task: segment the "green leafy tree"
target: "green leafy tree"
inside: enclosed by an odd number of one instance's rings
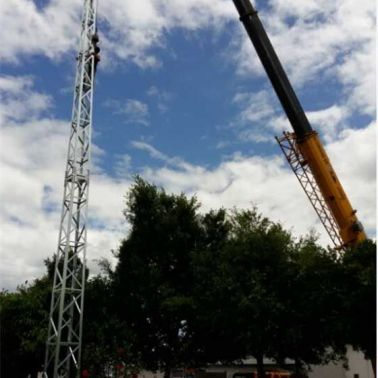
[[[46,276],[36,280],[31,284],[27,284],[19,286],[16,291],[11,293],[6,291],[0,292],[1,342],[1,376],[5,378],[7,377],[24,378],[28,373],[36,374],[44,360],[44,351],[47,334],[48,312],[50,302],[51,288],[51,283]]]
[[[193,303],[186,327],[186,341],[191,346],[187,349],[190,353],[185,359],[188,365],[194,367],[204,366],[208,363],[222,360],[232,361],[240,358],[240,349],[231,344],[230,333],[226,332],[228,318],[227,314],[232,316],[232,309],[227,307],[222,295],[229,297],[230,293],[222,291],[219,286],[222,279],[219,274],[222,266],[221,253],[229,241],[232,226],[224,209],[216,211],[212,211],[200,217],[201,233],[196,247],[191,256],[191,270],[193,277],[193,282],[191,288],[191,294]]]
[[[188,199],[183,195],[169,195],[163,190],[138,178],[128,195],[125,215],[131,226],[129,235],[122,243],[118,253],[119,261],[114,274],[114,286],[120,319],[128,324],[131,330],[136,336],[130,351],[134,359],[140,359],[144,367],[153,370],[159,369],[165,371],[165,376],[169,375],[171,368],[181,364],[185,343],[185,325],[192,306],[191,291],[192,276],[190,272],[190,253],[194,248],[201,232],[196,212],[199,205],[195,198]]]
[[[105,377],[108,372],[113,372],[118,366],[126,367],[131,366],[127,352],[127,342],[130,342],[131,336],[128,332],[127,324],[120,321],[115,310],[115,297],[112,288],[111,276],[103,275],[98,275],[89,279],[86,285],[83,334],[82,351],[83,356],[82,361],[82,370],[87,369],[91,376],[100,377]]]
[[[286,291],[286,274],[288,267],[288,256],[291,246],[291,236],[277,223],[273,223],[253,209],[234,212],[231,217],[232,228],[231,236],[220,253],[220,263],[217,274],[217,303],[221,304],[216,322],[220,322],[218,326],[225,339],[224,346],[226,354],[235,351],[239,354],[239,358],[250,356],[256,357],[259,377],[264,377],[263,357],[273,356],[275,349],[276,336],[283,323],[284,307]]]
[[[231,362],[250,356],[257,358],[259,376],[264,377],[263,357],[271,357],[283,364],[286,358],[295,359],[298,373],[304,373],[308,365],[341,359],[345,351],[344,337],[345,323],[340,320],[344,298],[343,281],[345,274],[341,263],[332,252],[321,248],[312,235],[295,243],[291,235],[280,226],[259,214],[256,209],[235,211],[229,215],[225,210],[213,211],[201,216],[197,212],[199,206],[195,198],[188,199],[183,195],[169,195],[165,191],[138,178],[128,197],[125,214],[131,226],[130,232],[119,249],[119,260],[113,280],[119,319],[129,325],[132,336],[130,346],[131,357],[150,370],[162,369],[167,376],[172,367],[192,366],[197,367],[218,361]]]
[[[252,356],[257,359],[259,376],[264,377],[263,357],[271,357],[284,366],[286,358],[296,361],[296,376],[304,376],[310,364],[319,364],[343,359],[345,352],[345,335],[346,325],[342,318],[344,307],[344,274],[342,265],[334,252],[321,248],[316,242],[316,238],[310,235],[296,243],[289,233],[283,229],[279,223],[272,222],[254,210],[237,211],[230,215],[227,224],[227,231],[223,230],[222,237],[214,237],[218,241],[212,251],[210,242],[196,252],[193,271],[198,273],[195,277],[193,296],[198,317],[194,329],[197,338],[197,343],[204,351],[204,358],[207,362],[224,361],[233,361]],[[222,222],[214,223],[215,227],[221,229],[225,227]]]
[[[35,375],[44,363],[46,341],[51,297],[52,285],[56,259],[56,254],[51,259],[49,258],[44,261],[47,270],[46,274],[30,283],[27,282],[23,285],[18,286],[15,292],[9,292],[4,290],[0,292],[1,342],[1,377],[18,377],[23,378],[30,373]],[[63,265],[62,260],[58,264]]]
[[[82,366],[95,376],[102,377],[123,365],[126,374],[142,368],[164,371],[166,378],[173,367],[201,367],[213,362],[234,362],[253,355],[257,361],[259,378],[264,378],[263,357],[271,357],[284,366],[285,359],[290,358],[296,362],[296,376],[305,376],[308,365],[343,359],[346,344],[350,344],[374,361],[376,350],[375,340],[376,318],[376,244],[369,240],[339,257],[333,252],[320,247],[312,234],[295,242],[290,233],[253,209],[228,212],[223,209],[200,215],[198,200],[182,195],[167,194],[164,190],[137,178],[127,197],[126,217],[131,229],[117,252],[118,262],[114,272],[105,259],[100,263],[103,273],[87,280],[85,298],[85,315],[82,350]],[[28,285],[21,285],[15,293],[0,292],[1,320],[1,375],[5,377],[23,377],[36,371],[43,361],[52,284],[56,259],[46,259],[47,274]]]
[[[354,348],[363,352],[366,358],[371,360],[374,372],[376,376],[376,321],[377,317],[376,308],[376,255],[377,251],[376,247],[376,243],[371,240],[366,240],[355,248],[347,250],[342,260],[345,274],[343,281],[344,295],[344,304],[345,304],[343,316],[345,320],[345,342],[352,345]]]
[[[286,323],[278,332],[276,347],[277,359],[282,362],[284,358],[289,358],[295,361],[297,375],[304,374],[308,369],[310,364],[324,364],[330,361],[344,360],[346,349],[343,340],[343,335],[345,331],[345,323],[342,315],[344,308],[344,276],[342,266],[334,251],[325,249],[319,246],[314,235],[309,235],[293,245],[290,255],[290,261],[288,273],[288,290],[285,303]]]

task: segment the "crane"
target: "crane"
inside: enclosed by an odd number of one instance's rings
[[[81,343],[82,337],[84,301],[84,291],[86,275],[87,217],[90,161],[93,97],[93,89],[96,67],[100,59],[99,54],[100,49],[97,45],[99,41],[96,25],[96,0],[84,0],[79,51],[77,58],[76,74],[71,126],[64,183],[64,192],[57,252],[56,257],[46,347],[44,370],[44,377],[48,373],[54,378],[61,376],[67,377],[80,376]]]
[[[336,247],[341,249],[354,246],[366,239],[366,235],[360,222],[333,168],[317,132],[312,128],[274,49],[256,11],[249,0],[233,0],[242,22],[267,74],[293,129],[291,133],[285,131],[282,137],[276,138],[292,169]]]

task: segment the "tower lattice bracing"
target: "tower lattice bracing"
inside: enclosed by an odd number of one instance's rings
[[[93,88],[96,66],[99,60],[98,36],[96,30],[96,0],[84,0],[84,7],[82,19],[79,52],[77,58],[77,63],[71,126],[69,140],[67,160],[64,183],[64,193],[54,277],[51,302],[45,360],[45,373],[54,378],[63,373],[67,377],[79,377],[80,367],[83,318],[84,293],[86,273],[87,216],[90,164]]]

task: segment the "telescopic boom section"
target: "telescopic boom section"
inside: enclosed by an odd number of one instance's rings
[[[323,197],[338,227],[340,236],[343,242],[343,246],[354,246],[366,238],[363,228],[356,216],[356,211],[352,207],[334,170],[317,134],[312,128],[282,66],[278,58],[256,11],[249,0],[233,0],[238,11],[242,22],[252,42],[286,114],[294,130],[296,141],[296,145],[304,159],[301,164],[308,164]]]

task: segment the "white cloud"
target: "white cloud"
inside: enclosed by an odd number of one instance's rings
[[[228,0],[178,0],[168,3],[163,0],[146,0],[142,2],[131,0],[107,0],[99,4],[98,17],[107,33],[100,32],[104,56],[103,65],[114,66],[114,58],[131,61],[143,68],[160,66],[159,59],[149,50],[153,47],[163,47],[165,43],[165,35],[169,30],[178,27],[193,31],[210,26],[216,29],[222,26],[224,22],[235,15],[234,9]],[[46,6],[41,9],[37,8],[33,1],[25,0],[8,0],[0,3],[0,22],[6,32],[3,37],[0,49],[0,59],[12,62],[19,62],[20,57],[35,54],[42,54],[56,60],[65,53],[76,49],[79,31],[82,4],[81,0],[50,0]]]
[[[62,190],[65,154],[68,135],[68,123],[55,120],[40,119],[35,121],[15,123],[10,121],[5,121],[2,126],[0,144],[1,148],[0,165],[0,193],[2,200],[0,211],[1,229],[0,242],[2,287],[13,288],[24,280],[39,276],[43,270],[42,263],[43,259],[52,255],[56,248]],[[49,211],[44,212],[42,208],[46,206],[46,186],[53,189],[48,195]]]
[[[196,195],[202,204],[204,210],[222,207],[230,208],[235,207],[246,208],[253,204],[258,206],[259,210],[275,221],[281,221],[287,229],[293,229],[294,235],[301,236],[312,228],[321,234],[321,240],[323,244],[330,244],[329,239],[295,177],[284,161],[283,156],[273,156],[267,158],[236,155],[212,169],[192,165],[163,167],[157,169],[145,168],[143,176],[170,191],[178,193],[184,192],[190,195]],[[352,203],[359,211],[359,216],[371,236],[374,236],[375,224],[376,194],[375,160],[375,124],[370,124],[366,128],[357,130],[345,130],[340,139],[327,146],[330,157]],[[176,157],[168,159],[174,160],[181,160]]]
[[[165,154],[164,154],[151,145],[145,142],[139,141],[132,141],[131,143],[134,148],[148,152],[149,155],[153,158],[161,161],[165,163],[166,164],[185,169],[192,167],[192,165],[186,162],[182,159],[178,157],[170,157]]]
[[[30,280],[41,275],[44,270],[42,260],[52,255],[56,249],[62,195],[66,148],[70,123],[59,120],[42,118],[29,121],[17,121],[7,120],[2,127],[0,166],[0,185],[2,204],[0,211],[1,231],[0,239],[2,287],[13,288],[26,279]],[[274,220],[283,222],[285,228],[293,229],[294,235],[301,235],[313,227],[322,234],[321,239],[324,244],[330,243],[295,177],[286,165],[283,156],[273,156],[266,158],[236,154],[212,169],[191,164],[178,157],[171,157],[146,143],[133,141],[133,146],[148,153],[151,157],[163,163],[159,168],[144,168],[143,176],[170,191],[178,193],[183,191],[189,195],[197,195],[205,211],[211,208],[249,207],[256,204],[261,212]],[[371,124],[362,130],[343,130],[340,138],[327,146],[330,156],[353,205],[358,209],[361,220],[372,235],[375,229],[375,125]],[[89,198],[88,266],[96,273],[96,260],[103,256],[113,258],[109,250],[118,248],[120,239],[126,235],[128,227],[123,218],[124,196],[130,186],[130,176],[110,177],[100,170],[92,175]],[[9,87],[15,99],[24,89],[17,80]],[[131,162],[127,155],[124,160],[126,166]]]
[[[112,110],[114,114],[121,115],[124,122],[131,124],[140,124],[145,126],[149,126],[149,109],[147,104],[135,99],[131,99],[121,100],[110,99],[105,102],[104,105]]]
[[[0,195],[1,199],[0,216],[1,287],[12,288],[23,282],[40,276],[44,270],[42,260],[56,252],[63,190],[64,172],[70,123],[56,119],[39,117],[41,109],[39,102],[29,102],[25,95],[25,78],[9,76],[1,88],[5,98],[11,98],[15,108],[22,108],[22,104],[26,104],[28,112],[36,115],[34,119],[15,118],[3,112],[0,143]],[[111,179],[95,167],[91,180],[89,199],[89,209],[90,223],[89,227],[88,260],[93,273],[95,266],[93,260],[105,256],[110,256],[110,250],[116,248],[120,238],[127,228],[123,223],[122,210],[124,206],[123,197],[130,183],[127,179]],[[33,79],[26,80],[28,96],[43,95],[33,90]],[[101,149],[94,145],[93,150],[95,156],[101,154]]]
[[[226,161],[211,170],[200,166],[193,166],[183,169],[165,167],[158,169],[145,168],[143,176],[170,191],[178,193],[184,192],[190,195],[196,195],[201,203],[203,211],[220,207],[231,208],[248,208],[256,204],[261,212],[277,221],[281,221],[289,229],[293,228],[295,233],[299,235],[306,232],[317,223],[317,219],[300,188],[294,176],[285,166],[282,158],[273,156],[269,158],[239,156]]]
[[[52,99],[50,96],[43,93],[36,93],[32,90],[33,78],[29,76],[22,76],[16,77],[3,75],[5,76],[0,76],[0,100],[2,104],[0,108],[0,125],[6,120],[19,120],[34,119],[38,117],[52,106]]]
[[[262,12],[260,16],[275,49],[291,81],[298,87],[304,86],[311,80],[318,79],[336,80],[346,87],[345,95],[350,98],[350,103],[358,107],[359,111],[371,114],[375,103],[375,91],[373,87],[375,82],[375,8],[374,3],[369,0],[360,1],[357,8],[354,0],[323,1],[269,0],[269,10]],[[245,75],[265,75],[262,69],[256,53],[241,25],[238,30],[240,43],[234,42],[231,47],[230,58],[237,64],[239,73]],[[353,84],[354,89],[348,90],[348,84]]]
[[[131,177],[132,170],[131,172],[132,159],[130,155],[126,154],[122,155],[118,155],[117,157],[117,161],[115,165],[115,172],[118,178],[127,178]]]
[[[240,111],[235,118],[231,121],[230,126],[235,129],[240,140],[247,142],[267,142],[273,140],[273,139],[266,126],[270,124],[274,125],[275,122],[273,121],[276,117],[276,101],[273,100],[271,93],[265,90],[263,90],[256,93],[250,92],[240,92],[235,95],[232,101],[239,107]]]
[[[162,153],[155,148],[149,144],[145,142],[137,141],[132,141],[131,143],[133,147],[138,149],[147,151],[151,157],[161,160],[166,161],[170,160],[168,159],[170,158],[166,155]]]
[[[287,118],[277,100],[273,97],[273,93],[263,90],[255,93],[251,92],[237,93],[234,97],[233,102],[241,109],[229,124],[236,132],[240,140],[246,142],[274,142],[272,131],[277,134],[283,131],[291,131],[292,129]],[[306,114],[312,127],[320,133],[326,142],[330,142],[337,138],[340,132],[349,125],[348,118],[352,114],[346,106],[340,106],[335,104],[327,108],[315,111],[308,111]]]
[[[344,93],[349,99],[349,105],[356,108],[362,113],[373,114],[375,105],[375,5],[369,0],[361,0],[357,8],[353,0],[320,1],[298,0],[269,0],[267,10],[261,12],[261,18],[284,66],[295,86],[302,86],[321,74],[323,79],[336,80],[344,87]],[[103,56],[102,65],[113,69],[119,61],[131,61],[143,68],[156,67],[162,64],[153,49],[166,47],[166,36],[176,28],[182,28],[189,32],[195,32],[204,28],[210,28],[215,32],[232,22],[236,30],[231,45],[224,50],[236,64],[240,73],[263,75],[263,69],[249,40],[238,20],[237,13],[231,1],[227,0],[177,0],[169,2],[162,0],[146,0],[142,2],[130,0],[108,0],[99,3],[98,14],[100,22]],[[19,62],[22,56],[42,54],[56,60],[68,51],[75,51],[77,47],[82,2],[78,0],[50,0],[45,7],[39,10],[31,0],[6,0],[0,4],[0,23],[5,31],[0,49],[0,60]]]
[[[338,77],[344,88],[344,93],[348,99],[348,106],[352,109],[371,116],[374,117],[376,110],[376,58],[376,45],[375,40],[372,39],[369,43],[364,44],[361,48],[354,52],[347,54],[343,57],[343,62],[336,70]]]
[[[157,109],[158,109],[160,113],[164,113],[168,111],[169,107],[170,106],[168,106],[173,97],[172,93],[170,93],[167,91],[160,89],[155,86],[151,86],[146,92],[149,97],[154,98],[157,102]]]
[[[130,60],[144,68],[159,66],[160,62],[157,57],[150,52],[151,47],[164,47],[166,42],[165,37],[167,33],[175,28],[183,28],[190,32],[205,27],[219,28],[224,26],[225,22],[236,15],[232,4],[227,0],[178,0],[167,2],[163,0],[147,0],[142,2],[113,0],[108,0],[100,6],[99,16],[107,25],[110,29],[104,42],[106,54],[115,54],[118,58]]]
[[[346,120],[350,114],[347,108],[336,105],[331,106],[331,107],[317,111],[307,112],[307,116],[313,128],[319,132],[322,137],[326,142],[330,142],[336,139],[340,133],[343,128],[346,128],[347,124]]]
[[[82,4],[81,0],[52,0],[41,10],[38,9],[33,1],[23,0],[9,0],[0,2],[0,23],[5,31],[2,37],[2,42],[0,45],[0,59],[12,62],[19,62],[19,57],[34,54],[42,54],[54,60],[66,52],[75,48],[77,44],[79,34],[80,16]]]
[[[242,123],[248,123],[256,121],[260,121],[271,117],[274,113],[274,109],[272,105],[269,94],[266,90],[255,93],[237,93],[234,97],[233,102],[241,105],[243,109],[239,116]]]
[[[327,149],[330,159],[341,182],[354,208],[358,210],[358,215],[364,225],[370,232],[370,236],[376,236],[376,156],[377,152],[376,123],[372,122],[365,128],[356,130],[348,129],[343,131],[339,140],[331,142],[327,145]]]

